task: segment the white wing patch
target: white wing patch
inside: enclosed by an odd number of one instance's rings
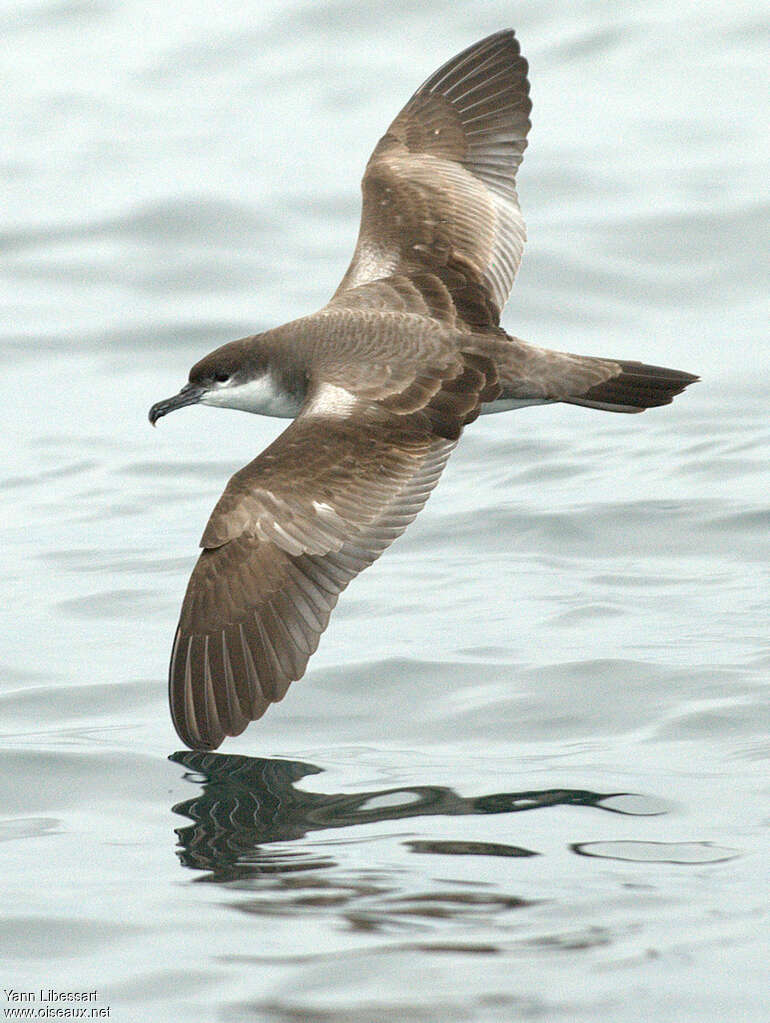
[[[320,386],[305,409],[305,414],[346,417],[355,407],[358,401],[357,397],[344,388],[327,383]]]

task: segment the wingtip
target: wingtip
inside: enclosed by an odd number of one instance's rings
[[[178,626],[173,646],[169,668],[169,704],[173,725],[181,741],[191,749],[203,752],[211,752],[220,746],[225,737],[225,732],[221,725],[205,685],[201,685],[199,680],[193,677],[192,647],[196,637],[192,635],[185,638]],[[205,727],[201,727],[200,718]]]

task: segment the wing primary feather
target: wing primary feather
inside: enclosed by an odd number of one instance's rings
[[[254,708],[254,690],[252,680],[252,672],[245,658],[239,627],[230,625],[223,632],[223,645],[226,652],[225,662],[230,668],[239,706],[242,713],[248,720],[252,719]]]
[[[263,713],[270,701],[262,687],[257,667],[246,632],[244,624],[240,622],[238,626],[242,650],[252,690],[252,718],[255,719]]]
[[[265,604],[264,601],[251,615],[250,625],[254,633],[254,643],[250,642],[250,649],[253,651],[259,685],[264,697],[268,702],[272,702],[280,683],[280,679],[283,673],[283,669],[276,655],[266,629],[263,624],[262,620]]]
[[[232,734],[240,734],[245,728],[249,722],[249,718],[242,705],[229,655],[226,633],[223,629],[220,636],[222,671],[227,700],[228,712],[227,720]]]
[[[219,746],[225,734],[221,724],[212,674],[212,668],[209,653],[209,644],[210,636],[206,635],[203,639],[203,649],[202,653],[204,690],[204,703],[206,723],[206,733],[205,738],[206,744],[213,748]]]
[[[444,90],[461,81],[478,68],[482,70],[497,54],[506,45],[512,43],[518,52],[518,47],[512,30],[502,30],[474,44],[447,62],[430,76],[422,88],[434,92]],[[455,81],[451,82],[454,75]],[[487,55],[491,49],[491,54]]]
[[[193,745],[200,745],[202,737],[198,724],[195,706],[192,675],[191,652],[194,636],[190,636],[186,646],[183,671],[183,729],[189,737]]]

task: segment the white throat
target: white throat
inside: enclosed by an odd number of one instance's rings
[[[202,404],[236,409],[256,414],[281,418],[294,418],[298,415],[302,402],[294,395],[277,387],[272,376],[269,372],[257,378],[245,382],[232,384],[228,383],[216,385],[201,398]]]

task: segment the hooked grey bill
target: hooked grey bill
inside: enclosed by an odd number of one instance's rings
[[[173,411],[186,406],[198,403],[205,392],[204,388],[188,383],[175,395],[156,403],[150,408],[148,416],[150,423],[155,426],[158,419]]]
[[[180,394],[152,406],[149,421],[196,401],[294,420],[275,442],[232,477],[208,521],[180,613],[169,669],[169,707],[179,737],[190,747],[211,751],[259,717],[303,675],[342,591],[401,534],[424,506],[465,426],[483,414],[557,402],[616,413],[634,413],[667,404],[697,378],[682,371],[627,360],[570,354],[535,346],[508,334],[499,321],[520,263],[526,231],[514,182],[530,129],[528,68],[512,31],[506,29],[471,46],[436,71],[411,98],[374,149],[364,175],[360,231],[352,261],[332,299],[320,311],[265,332],[224,345],[197,362]]]

